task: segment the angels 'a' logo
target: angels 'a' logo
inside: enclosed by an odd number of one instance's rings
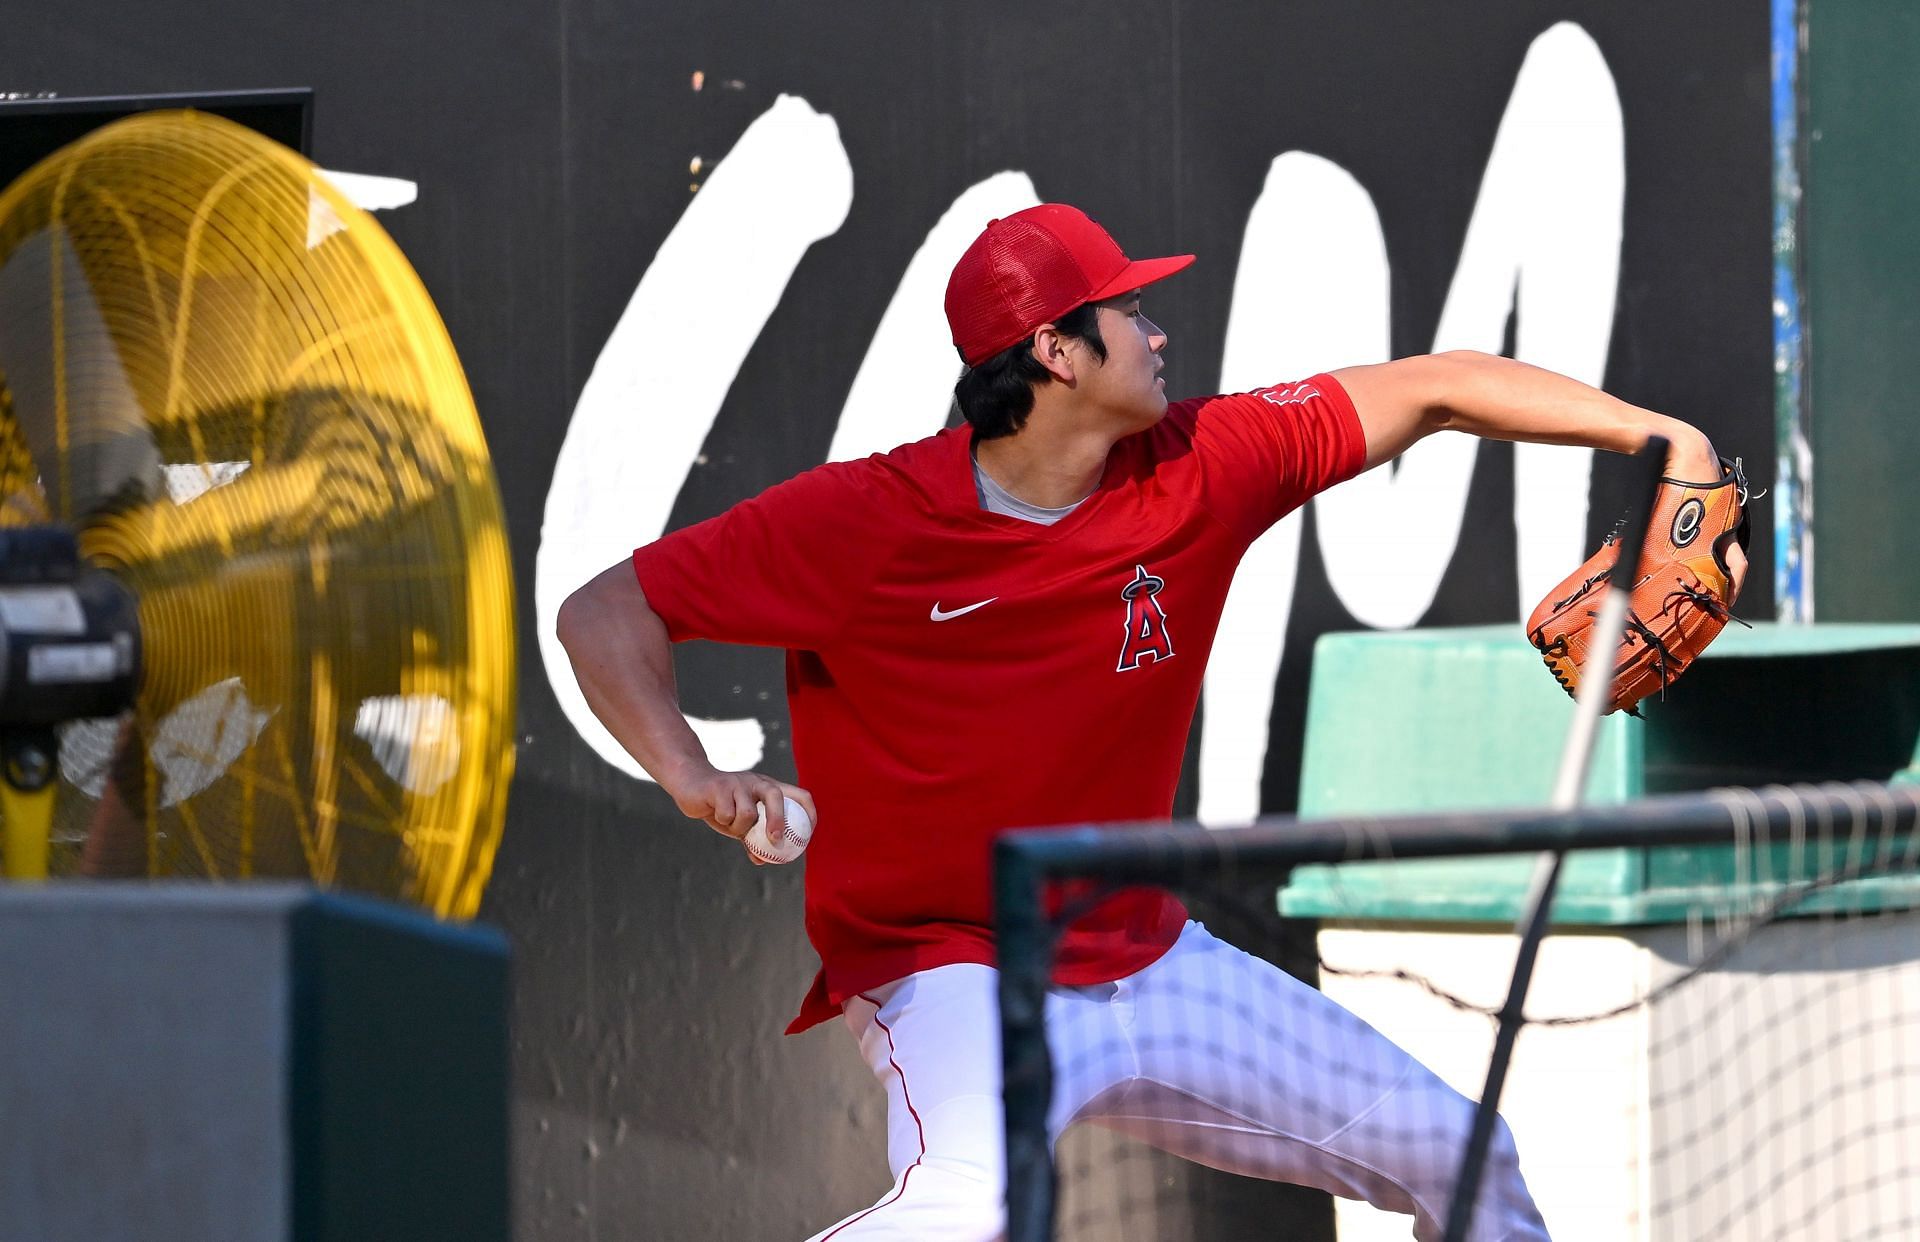
[[[1116,671],[1137,669],[1144,658],[1163,662],[1174,654],[1165,614],[1156,598],[1165,585],[1163,579],[1149,574],[1142,565],[1136,565],[1135,576],[1120,592],[1127,606],[1125,625],[1126,636]]]

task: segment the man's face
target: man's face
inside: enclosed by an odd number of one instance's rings
[[[1164,362],[1160,355],[1169,341],[1165,333],[1141,312],[1140,292],[1136,290],[1096,304],[1099,329],[1108,354],[1103,363],[1086,350],[1085,394],[1141,430],[1154,424],[1164,415],[1167,405],[1164,380],[1159,375]]]

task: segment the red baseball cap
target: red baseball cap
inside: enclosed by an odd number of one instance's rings
[[[1194,262],[1193,254],[1131,261],[1104,229],[1077,208],[1049,202],[990,222],[964,253],[951,273],[944,306],[955,345],[968,367],[979,364],[1080,305],[1125,293],[1178,272]]]

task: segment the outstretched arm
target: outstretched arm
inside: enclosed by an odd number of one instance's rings
[[[1651,434],[1671,441],[1666,475],[1689,482],[1710,482],[1721,478],[1719,459],[1709,439],[1689,423],[1629,404],[1577,380],[1506,358],[1464,350],[1340,370],[1333,373],[1352,399],[1366,438],[1368,469],[1394,458],[1434,431],[1455,430],[1497,440],[1590,447],[1624,453],[1638,452]],[[1736,596],[1746,571],[1744,553],[1732,548],[1733,589]]]
[[[1396,457],[1426,435],[1443,430],[1458,430],[1490,439],[1579,446],[1629,453],[1638,452],[1649,435],[1659,434],[1673,442],[1668,474],[1691,481],[1710,481],[1721,476],[1718,461],[1706,436],[1686,422],[1623,402],[1598,389],[1550,371],[1502,357],[1460,350],[1333,372],[1354,402],[1366,437],[1368,469]]]
[[[810,793],[756,772],[723,772],[715,769],[680,710],[669,636],[665,624],[649,605],[631,564],[623,559],[572,593],[559,610],[556,627],[589,707],[627,751],[654,777],[686,816],[703,820],[721,834],[740,839],[753,827],[764,803],[771,836],[784,827],[783,795],[792,797],[818,822]]]

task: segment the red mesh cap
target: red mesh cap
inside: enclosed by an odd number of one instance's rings
[[[1192,263],[1193,255],[1130,261],[1106,231],[1078,209],[1062,204],[1043,204],[991,222],[959,259],[949,281],[944,305],[955,345],[968,366],[977,365],[1082,304],[1112,297],[1169,276]]]

